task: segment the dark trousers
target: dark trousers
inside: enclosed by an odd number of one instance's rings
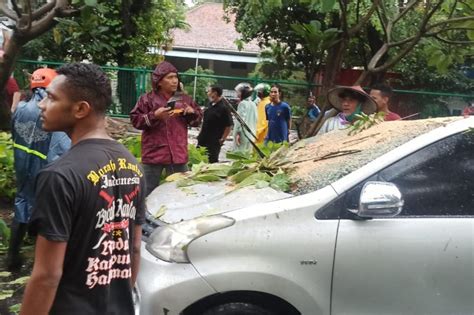
[[[7,260],[7,266],[8,270],[12,271],[17,270],[21,267],[23,260],[20,254],[20,249],[24,238],[27,232],[27,223],[21,223],[15,220],[13,220],[10,228],[11,230],[9,246]]]
[[[202,144],[198,143],[198,147],[205,147],[207,150],[208,160],[209,158],[209,163],[217,163],[218,161],[221,148],[221,146],[219,142],[215,143],[217,144]]]
[[[145,195],[147,196],[159,185],[162,172],[165,170],[165,177],[175,173],[180,172],[184,172],[188,171],[187,164],[143,164],[144,173],[145,177],[146,188]]]

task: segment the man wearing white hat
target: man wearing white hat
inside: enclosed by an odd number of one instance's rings
[[[357,114],[364,113],[368,115],[373,113],[377,110],[376,102],[359,86],[354,86],[350,87],[346,86],[342,86],[330,89],[327,95],[329,104],[331,105],[340,112],[335,116],[327,119],[322,126],[317,135],[320,135],[335,130],[344,129],[354,122]]]

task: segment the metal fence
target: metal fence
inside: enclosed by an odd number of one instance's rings
[[[224,87],[224,95],[232,100],[235,96],[234,87],[241,82],[249,82],[254,86],[262,81],[271,84],[277,83],[282,86],[284,100],[292,106],[293,115],[298,116],[304,114],[306,101],[310,92],[317,94],[318,85],[302,81],[266,80],[256,77],[236,77],[202,74],[180,73],[180,78],[184,86],[185,91],[195,99],[199,105],[205,106],[207,102],[206,88],[210,84],[219,84]],[[430,117],[461,115],[462,111],[470,102],[474,102],[474,95],[426,91],[402,90],[396,89],[392,100],[391,109],[404,117],[410,116],[416,119]],[[134,106],[139,96],[151,90],[151,75],[152,69],[103,66],[104,71],[108,74],[112,82],[113,104],[109,110],[110,116],[126,117]],[[14,76],[22,89],[28,89],[28,74],[40,67],[45,66],[55,68],[64,63],[58,62],[19,60],[16,65]],[[323,96],[319,96],[319,101],[322,101]]]

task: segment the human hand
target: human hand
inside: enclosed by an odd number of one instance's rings
[[[161,107],[154,111],[154,116],[160,120],[165,120],[169,118],[171,114],[171,108],[165,107]]]
[[[184,110],[183,115],[192,114],[194,114],[195,113],[194,109],[190,106],[186,104],[185,104],[186,106]]]
[[[235,142],[239,147],[241,144],[241,138],[240,133],[237,133],[235,138]]]

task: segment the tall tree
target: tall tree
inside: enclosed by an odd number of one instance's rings
[[[284,1],[256,0],[226,0],[225,4],[228,11],[236,14],[236,27],[245,42],[256,38],[263,47],[275,41],[288,45],[291,52],[304,67],[308,79],[312,81],[312,74],[320,68],[323,72],[322,91],[324,95],[333,85],[343,65],[364,67],[365,69],[358,82],[370,75],[383,73],[394,66],[408,54],[424,39],[439,41],[453,45],[472,44],[473,38],[474,20],[473,7],[465,0],[414,0],[408,1],[354,0],[288,0]],[[360,59],[352,48],[356,40],[368,42],[369,50],[362,45],[362,51],[365,57]],[[306,131],[306,136],[314,135],[322,123],[322,116]],[[438,58],[446,62],[443,54],[437,53]]]
[[[15,24],[11,38],[4,44],[4,55],[0,59],[0,88],[4,87],[14,67],[16,60],[20,53],[22,47],[28,42],[38,37],[52,28],[57,24],[57,18],[69,17],[79,12],[80,5],[85,5],[84,1],[75,1],[76,5],[71,5],[70,1],[66,0],[56,0],[45,3],[41,6],[35,7],[30,0],[22,1],[21,5],[15,0],[0,0],[0,13],[5,16],[13,20]],[[10,9],[9,2],[12,4]],[[85,2],[91,2],[86,0]]]
[[[37,9],[31,18],[34,26],[38,17],[48,17],[49,23],[43,25],[41,32],[33,32],[25,37],[23,29],[27,28],[31,1],[26,1],[26,5],[20,7],[13,1],[18,13],[8,8],[7,1],[3,0],[1,10],[13,18],[15,14],[20,17],[16,19],[11,44],[4,60],[0,60],[0,75],[6,80],[10,74],[19,55],[32,59],[42,58],[47,60],[70,61],[77,61],[88,60],[100,64],[108,64],[124,67],[149,66],[157,62],[155,55],[149,53],[149,47],[156,47],[161,48],[171,42],[170,30],[176,27],[184,27],[184,8],[173,0],[130,0],[98,1],[94,0],[52,1]],[[136,102],[135,80],[134,73],[127,71],[118,71],[118,93],[122,104],[129,108]],[[22,51],[23,45],[29,48]],[[0,79],[0,87],[4,84]],[[127,94],[120,92],[127,90]]]

